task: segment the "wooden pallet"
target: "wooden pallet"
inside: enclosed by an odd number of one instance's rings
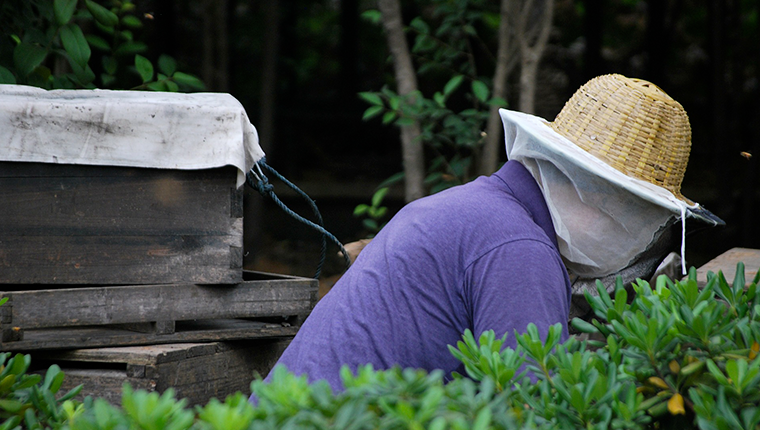
[[[300,319],[287,319],[280,323],[263,321],[254,321],[242,319],[221,319],[215,320],[181,321],[176,323],[174,333],[156,333],[135,331],[118,325],[70,327],[26,330],[22,339],[17,341],[3,342],[0,346],[0,350],[23,352],[77,348],[92,348],[118,346],[169,344],[193,342],[225,341],[295,336],[300,326]]]
[[[745,279],[747,283],[751,282],[756,275],[760,266],[760,249],[740,248],[736,247],[727,251],[697,269],[697,281],[701,288],[707,284],[707,272],[717,273],[721,271],[730,284],[732,283],[736,274],[736,267],[738,262],[743,262],[745,266]]]
[[[250,393],[250,383],[256,373],[265,376],[285,349],[291,339],[264,339],[251,341],[198,343],[70,350],[66,351],[40,351],[32,354],[32,365],[40,374],[52,364],[58,364],[66,375],[61,390],[66,391],[80,384],[84,385],[79,398],[90,396],[105,399],[114,404],[120,404],[123,384],[128,383],[135,389],[162,392],[170,387],[174,388],[176,397],[187,399],[189,404],[205,404],[212,396],[222,400],[227,396],[236,392]]]
[[[245,271],[244,282],[234,285],[148,285],[50,289],[25,291],[1,291],[0,296],[10,298],[0,309],[1,350],[24,350],[126,345],[266,337],[293,335],[300,320],[310,313],[317,300],[317,280]],[[269,321],[255,323],[241,319],[268,319]]]

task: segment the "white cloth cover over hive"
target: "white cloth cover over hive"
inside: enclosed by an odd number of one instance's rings
[[[242,105],[232,95],[221,93],[198,93],[188,94],[130,91],[92,90],[47,90],[19,85],[0,85],[0,161],[31,162],[138,167],[191,170],[213,168],[229,165],[238,167],[237,187],[245,183],[245,175],[264,154],[259,144],[256,130],[250,122]]]

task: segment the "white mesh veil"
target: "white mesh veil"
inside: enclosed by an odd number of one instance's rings
[[[668,192],[661,201],[648,193],[663,194],[656,186],[626,177],[592,156],[573,152],[584,151],[566,140],[560,147],[545,143],[547,139],[563,139],[546,126],[544,121],[534,116],[502,110],[508,157],[521,163],[530,171],[544,194],[555,228],[561,254],[568,270],[581,277],[597,278],[617,272],[628,266],[657,239],[656,235],[683,213],[682,204]],[[638,193],[632,191],[630,186],[621,187],[620,181],[629,180],[645,190]],[[530,120],[531,124],[525,129],[523,120]]]

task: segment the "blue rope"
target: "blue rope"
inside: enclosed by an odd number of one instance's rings
[[[324,228],[323,219],[314,201],[304,192],[294,184],[285,178],[278,172],[266,163],[265,159],[262,157],[246,176],[248,184],[259,192],[263,196],[271,198],[283,211],[295,219],[316,230],[321,234],[321,257],[314,278],[319,279],[326,258],[327,244],[327,239],[329,239],[340,248],[340,251],[344,257],[346,263],[346,267],[350,266],[350,260],[348,254],[338,239]],[[308,202],[314,213],[317,220],[317,224],[308,220],[299,215],[286,206],[276,195],[274,191],[274,187],[269,181],[262,168],[266,170],[292,189]]]

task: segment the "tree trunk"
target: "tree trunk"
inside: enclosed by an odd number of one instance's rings
[[[521,56],[520,90],[518,110],[525,113],[535,114],[535,93],[538,68],[538,64],[541,57],[530,49]]]
[[[400,95],[407,95],[417,90],[417,80],[410,53],[404,32],[399,0],[378,0],[378,6],[382,16],[383,26],[385,30],[387,43],[393,59],[394,71],[397,84],[397,90]],[[401,127],[402,158],[405,176],[405,198],[408,202],[424,196],[424,176],[425,172],[423,147],[419,139],[421,133],[419,123],[415,122],[411,125]]]
[[[538,69],[539,63],[545,49],[552,26],[553,18],[554,0],[544,0],[537,10],[533,10],[533,0],[527,0],[523,5],[520,15],[518,26],[517,37],[520,48],[521,60],[520,90],[519,105],[518,110],[531,114],[535,113],[535,93]],[[540,19],[535,19],[534,14],[540,14]],[[532,23],[536,23],[535,26],[528,27]]]
[[[506,99],[506,86],[508,77],[516,63],[512,54],[514,50],[510,29],[510,17],[513,7],[516,3],[515,0],[501,0],[500,13],[500,22],[498,36],[498,43],[495,72],[493,79],[493,96]],[[496,106],[491,106],[486,127],[486,137],[479,167],[479,175],[489,175],[495,171],[499,161],[499,150],[503,144],[502,122]]]

